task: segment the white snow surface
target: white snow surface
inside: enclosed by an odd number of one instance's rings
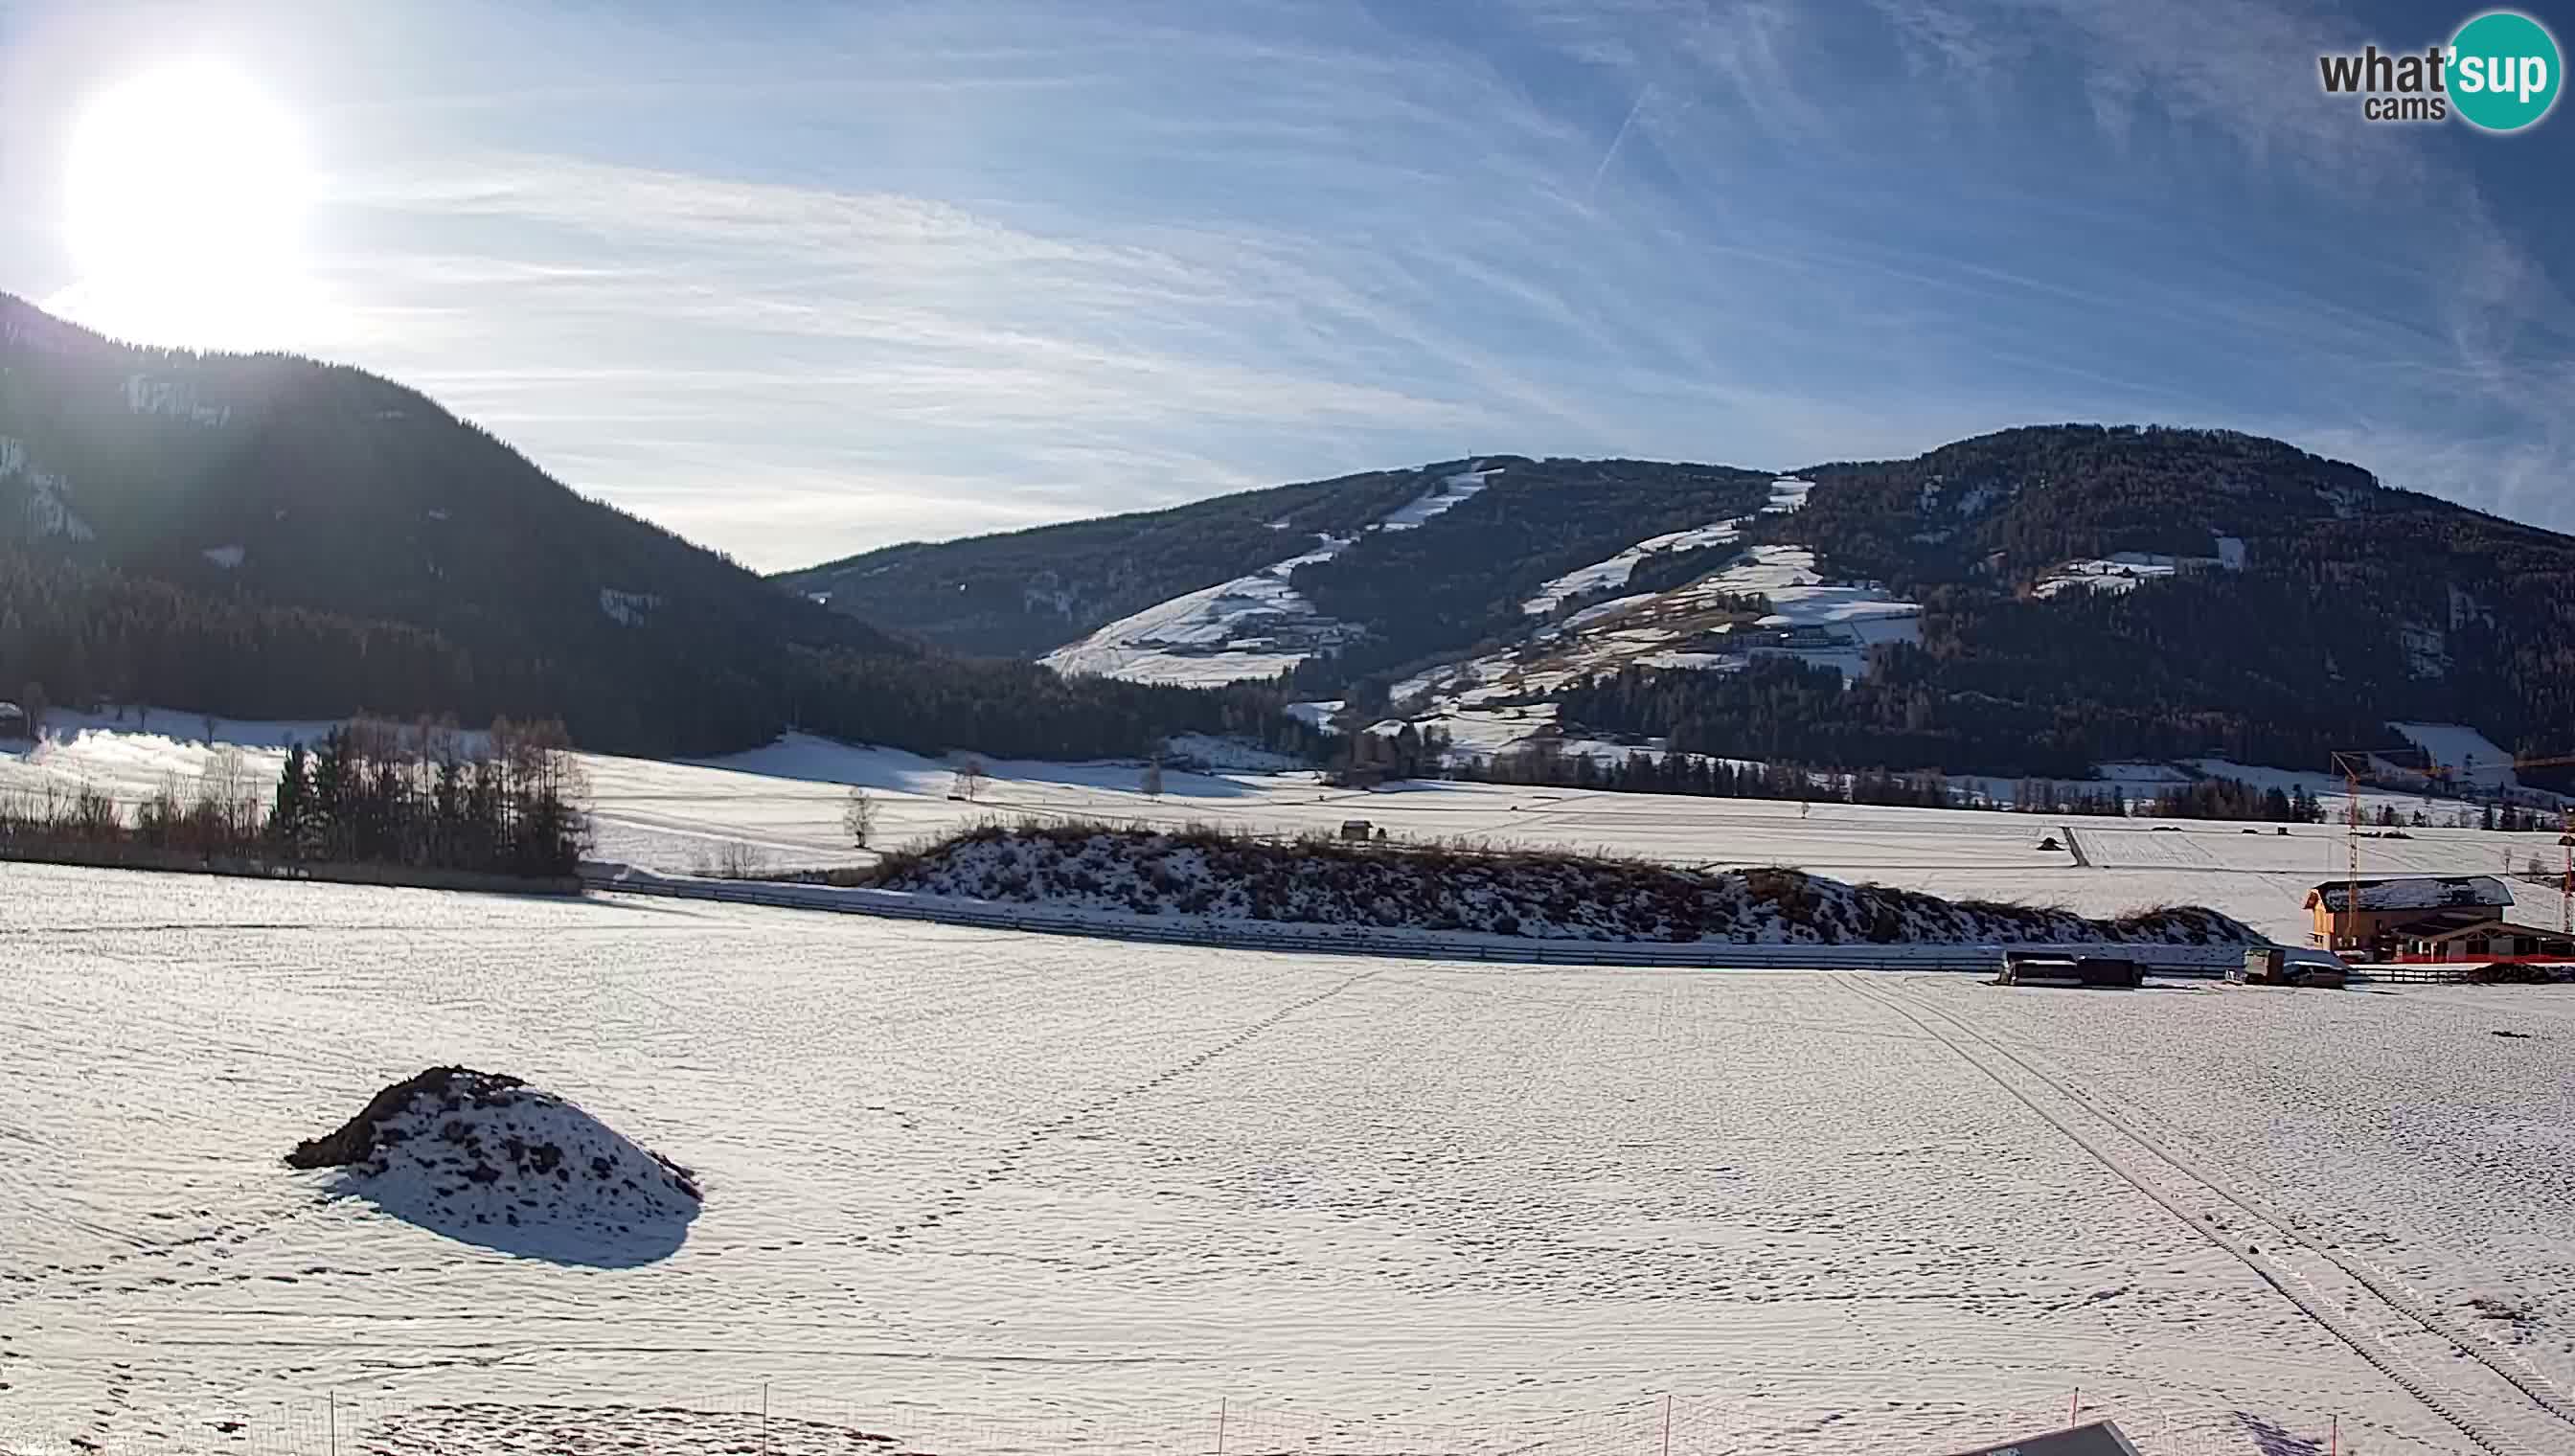
[[[2105,558],[2071,560],[2058,566],[2032,588],[2035,596],[2049,598],[2076,589],[2115,595],[2132,591],[2142,580],[2175,576],[2179,569],[2179,559],[2166,555],[2124,552]]]
[[[246,559],[246,548],[234,545],[207,549],[200,554],[210,563],[222,570],[237,570]]]
[[[1737,540],[1743,524],[1739,517],[1697,528],[1664,534],[1640,542],[1603,561],[1550,580],[1520,605],[1524,615],[1547,616],[1569,599],[1583,594],[1625,586],[1638,562],[1658,553],[1692,550]]]
[[[1290,575],[1300,566],[1330,559],[1356,538],[1317,537],[1316,547],[1252,574],[1161,603],[1101,628],[1078,642],[1048,654],[1040,661],[1068,676],[1084,674],[1144,682],[1207,686],[1274,677],[1348,634],[1347,627],[1323,616],[1289,584]]]
[[[2363,910],[2429,909],[2458,906],[2498,909],[2514,904],[2514,891],[2500,878],[2490,875],[2420,876],[2375,881],[2365,878],[2359,882],[2359,897]],[[2349,898],[2350,885],[2328,883],[2319,884],[2316,890],[2326,906],[2339,911]]]
[[[77,542],[95,540],[95,530],[72,510],[63,497],[70,487],[64,477],[34,469],[24,443],[14,437],[0,436],[0,480],[25,479],[29,493],[26,505],[28,531],[39,538],[62,538]]]
[[[1326,700],[1288,704],[1285,710],[1287,714],[1321,731],[1334,731],[1331,721],[1346,706],[1343,700]]]
[[[683,1171],[552,1092],[465,1072],[435,1089],[423,1087],[375,1122],[369,1155],[351,1165],[311,1172],[307,1180],[333,1195],[363,1199],[395,1219],[464,1242],[564,1263],[625,1266],[664,1257],[677,1248],[700,1209],[701,1192]]]
[[[139,414],[162,415],[205,426],[221,426],[229,422],[231,407],[204,404],[197,396],[194,386],[182,381],[158,379],[142,374],[128,376],[123,391],[130,411]]]
[[[625,627],[640,627],[647,621],[651,612],[662,605],[659,595],[627,592],[602,587],[597,595],[601,612],[613,621]]]
[[[1172,759],[1205,769],[1266,773],[1306,769],[1310,765],[1297,757],[1268,748],[1254,740],[1231,736],[1193,732],[1173,735],[1165,740],[1165,751]]]
[[[1802,508],[1815,483],[1794,477],[1784,477],[1773,481],[1769,500],[1762,509],[1763,514],[1791,514]]]
[[[1380,520],[1374,529],[1386,531],[1412,530],[1482,492],[1492,476],[1503,473],[1500,468],[1473,469],[1444,476],[1434,488]]]
[[[1963,976],[1529,968],[1089,941],[718,905],[529,899],[9,865],[0,910],[7,1216],[0,1218],[0,1443],[16,1450],[458,1453],[926,1450],[944,1455],[1213,1450],[1221,1398],[1229,1449],[1590,1456],[1658,1450],[1668,1391],[1671,1450],[1793,1456],[1958,1449],[2060,1424],[2071,1390],[2158,1456],[2267,1456],[2318,1449],[2329,1420],[2367,1456],[2451,1456],[2459,1432],[2322,1323],[2515,1452],[2563,1451],[2565,1426],[2493,1372],[2555,1397],[2575,1383],[2575,1195],[2561,1130],[2575,1123],[2575,989],[2416,987],[2338,995],[2179,984],[2132,995],[1994,989]],[[278,1166],[278,1151],[411,1068],[459,1061],[520,1071],[699,1171],[711,1196],[668,1256],[618,1269],[516,1255],[421,1229]]]
[[[761,749],[684,763],[576,754],[592,789],[598,856],[686,874],[733,850],[781,868],[866,863],[840,827],[847,786],[866,786],[876,798],[879,846],[902,845],[995,816],[1183,825],[1199,821],[1257,832],[1328,831],[1353,815],[1384,824],[1396,837],[1595,850],[1688,865],[1789,865],[1850,882],[1882,882],[1939,894],[2057,904],[2094,917],[2159,903],[2207,904],[2290,943],[2304,943],[2312,923],[2301,902],[2308,888],[2345,872],[2345,843],[2340,823],[2253,826],[2211,821],[2077,818],[2067,823],[2091,864],[2031,846],[2055,821],[1995,812],[1817,803],[1802,817],[1796,804],[1421,780],[1362,791],[1329,788],[1313,772],[1202,773],[1167,767],[1163,796],[1139,792],[1140,761],[1065,763],[982,758],[989,777],[976,803],[951,800],[956,761],[792,733]],[[187,798],[228,748],[260,786],[273,782],[287,743],[318,741],[330,724],[217,722],[210,746],[199,714],[151,710],[147,726],[54,710],[45,743],[0,748],[0,793],[67,793],[88,784],[134,807],[169,784]],[[2363,840],[2364,876],[2494,873],[2537,852],[2554,859],[2556,832],[2507,834],[2475,830],[2475,805],[2368,788],[2363,812],[2426,813],[2438,827],[2408,827],[2409,838]],[[1476,751],[1493,752],[1552,723],[1549,705],[1436,718]],[[2340,815],[2342,780],[2325,775],[2199,758],[2186,766],[2266,787],[2307,788]],[[1567,753],[1658,752],[1659,745],[1564,742]],[[2005,802],[2015,785],[1998,781],[1986,787]]]
[[[2387,726],[2426,752],[2434,762],[2450,770],[2454,779],[2489,789],[2519,788],[2520,780],[2512,766],[2515,755],[2466,725],[2398,722]]]
[[[1322,615],[1288,583],[1297,567],[1330,559],[1358,538],[1316,536],[1316,547],[1243,577],[1171,599],[1100,628],[1079,641],[1046,654],[1040,661],[1064,674],[1102,676],[1130,681],[1212,687],[1275,676],[1355,635],[1358,630]],[[1444,475],[1429,491],[1365,529],[1391,531],[1414,529],[1482,491],[1497,470],[1471,470]]]

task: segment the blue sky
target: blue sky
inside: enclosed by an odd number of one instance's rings
[[[78,306],[80,279],[59,227],[66,137],[84,96],[163,57],[220,56],[296,117],[320,180],[302,228],[314,309],[277,312],[250,340],[352,362],[418,386],[511,439],[568,482],[772,570],[884,545],[1162,505],[1228,490],[1483,452],[1684,458],[1769,468],[1890,455],[2013,424],[2074,419],[2233,426],[2278,436],[2488,511],[2575,531],[2575,310],[2568,304],[2575,114],[2508,137],[2451,125],[2373,126],[2316,84],[2319,49],[2423,48],[2472,12],[2420,5],[2361,10],[2260,0],[1308,0],[738,5],[460,0],[128,6],[109,0],[0,0],[0,289]],[[2575,15],[2531,11],[2571,38]]]

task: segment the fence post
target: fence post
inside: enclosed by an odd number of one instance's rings
[[[1671,1414],[1671,1397],[1668,1392],[1663,1395],[1660,1441],[1660,1456],[1669,1456],[1670,1446]]]
[[[326,1391],[326,1425],[328,1448],[332,1456],[336,1456],[336,1390]]]
[[[1228,1412],[1228,1398],[1221,1397],[1217,1435],[1216,1456],[1223,1456]]]
[[[2069,1429],[2079,1424],[2080,1390],[2078,1385],[2073,1391],[2070,1402],[2068,1425]]]
[[[764,1381],[762,1388],[761,1427],[761,1448],[763,1456],[767,1456],[769,1448],[769,1382]]]

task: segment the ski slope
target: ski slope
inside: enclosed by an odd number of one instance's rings
[[[1245,576],[1163,602],[1099,629],[1078,642],[1050,653],[1040,660],[1067,676],[1089,675],[1141,682],[1207,687],[1275,677],[1359,631],[1322,615],[1291,586],[1295,569],[1331,559],[1359,537],[1318,536],[1314,548]],[[1367,531],[1411,531],[1482,492],[1498,470],[1469,470],[1443,475],[1420,496],[1363,529]]]
[[[20,866],[0,870],[0,1034],[10,1049],[0,1113],[0,1448],[13,1452],[538,1453],[1204,1451],[1226,1449],[1600,1455],[1658,1449],[1667,1393],[1672,1451],[1797,1456],[1951,1449],[2039,1429],[2079,1396],[2163,1456],[2281,1456],[2339,1422],[2346,1451],[2412,1456],[2473,1450],[2564,1451],[2573,1426],[2545,1406],[2575,1383],[2575,1197],[2559,1130],[2575,1121],[2575,993],[2431,988],[2343,995],[2177,986],[2121,995],[1998,990],[1965,977],[1524,969],[1120,944],[721,906],[537,900]],[[705,1202],[664,1252],[618,1267],[534,1256],[454,1237],[279,1163],[395,1077],[447,1062],[523,1075],[696,1173]]]

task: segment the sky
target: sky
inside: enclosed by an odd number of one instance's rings
[[[1903,455],[2009,425],[2072,420],[2232,427],[2275,436],[2482,510],[2575,532],[2574,107],[2510,136],[2450,124],[2373,124],[2317,83],[2321,51],[2423,50],[2474,12],[2428,4],[2359,8],[2263,0],[1085,0],[680,4],[657,0],[373,0],[367,4],[0,0],[0,288],[149,343],[292,349],[390,375],[499,432],[569,484],[772,571],[881,547],[1173,504],[1227,491],[1485,453],[1686,459],[1769,469]],[[209,66],[272,102],[303,162],[295,189],[264,185],[266,134],[198,115],[157,127],[163,171],[212,190],[157,226],[165,288],[117,293],[80,237],[83,117],[132,76]],[[222,282],[169,261],[189,238],[235,237]],[[2575,12],[2527,10],[2575,41]]]

